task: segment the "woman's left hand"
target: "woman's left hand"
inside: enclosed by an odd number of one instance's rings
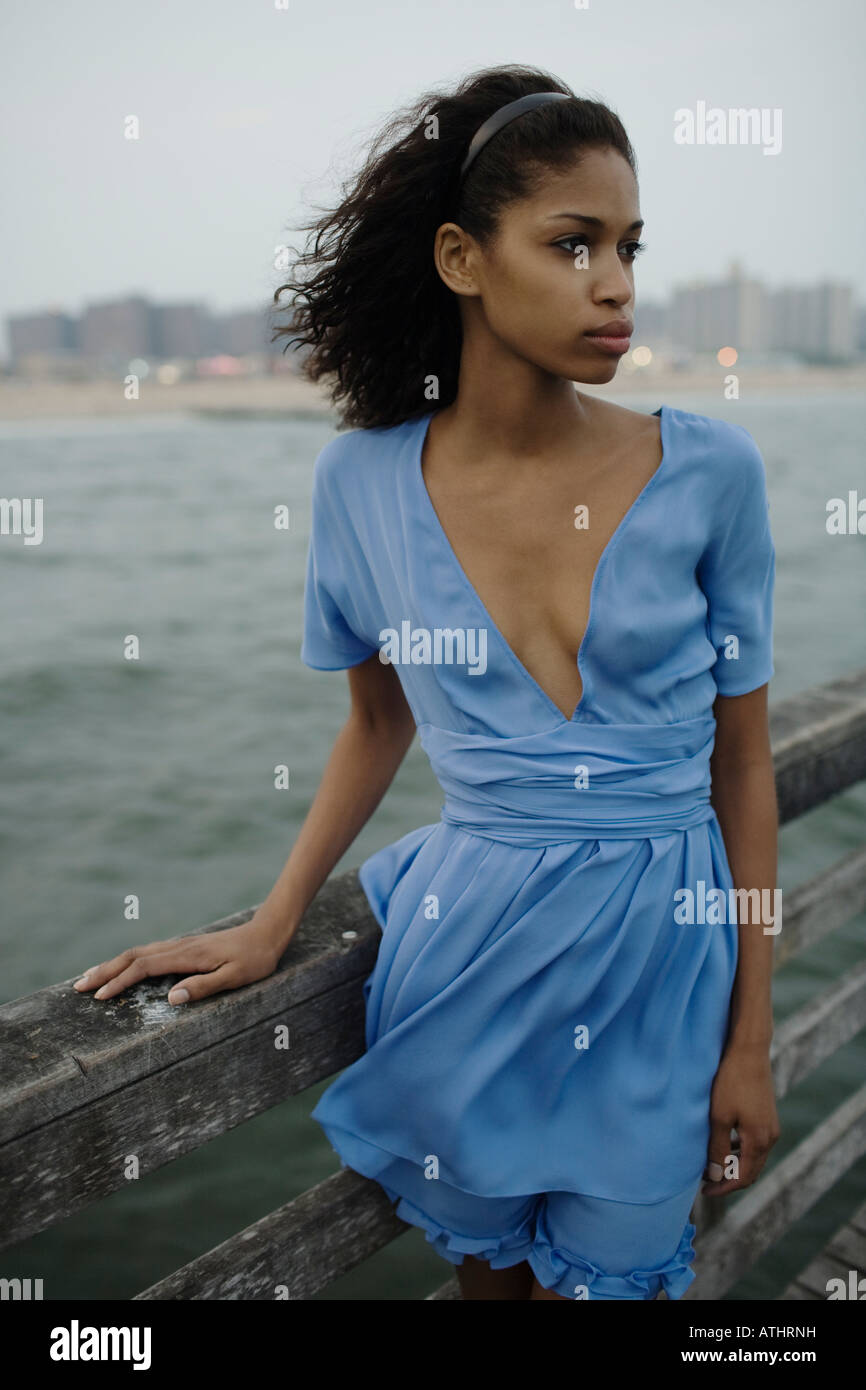
[[[710,1104],[711,1134],[702,1195],[724,1195],[752,1184],[763,1168],[770,1150],[781,1134],[768,1046],[749,1047],[735,1044],[726,1049],[713,1083]],[[730,1129],[736,1129],[738,1139],[732,1143]],[[726,1178],[725,1173],[737,1173]]]

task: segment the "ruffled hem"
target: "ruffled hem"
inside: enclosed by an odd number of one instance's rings
[[[462,1264],[466,1254],[488,1262],[491,1268],[500,1269],[512,1266],[529,1259],[533,1245],[533,1239],[530,1228],[534,1218],[530,1217],[517,1232],[505,1235],[474,1237],[451,1231],[407,1199],[384,1187],[393,1201],[399,1197],[395,1214],[405,1221],[424,1230],[426,1239],[440,1255],[453,1264]]]
[[[528,1260],[539,1283],[564,1297],[587,1300],[653,1300],[664,1287],[667,1298],[679,1300],[696,1277],[690,1266],[696,1255],[692,1242],[697,1229],[693,1223],[687,1222],[675,1255],[663,1265],[649,1270],[635,1270],[626,1275],[609,1275],[590,1261],[551,1244],[544,1234],[540,1223]]]
[[[377,1182],[392,1203],[397,1203],[395,1214],[406,1222],[424,1230],[426,1239],[440,1255],[453,1264],[461,1264],[467,1254],[489,1262],[491,1268],[506,1268],[527,1259],[533,1244],[534,1214],[529,1217],[516,1232],[503,1235],[474,1237],[449,1230],[391,1186],[386,1180],[388,1168],[407,1160],[369,1144],[350,1132],[332,1124],[319,1122],[342,1169],[349,1168]]]
[[[664,1287],[667,1298],[678,1301],[696,1277],[690,1266],[696,1255],[692,1242],[697,1228],[687,1221],[675,1255],[661,1267],[635,1270],[626,1275],[609,1275],[592,1262],[552,1243],[543,1218],[528,1217],[515,1232],[492,1236],[469,1236],[446,1228],[389,1184],[388,1179],[405,1159],[373,1145],[340,1126],[318,1120],[340,1165],[376,1181],[392,1203],[397,1203],[394,1213],[408,1224],[424,1229],[428,1243],[451,1264],[461,1264],[467,1254],[488,1262],[493,1269],[506,1268],[526,1260],[541,1285],[570,1299],[606,1299],[653,1300]]]

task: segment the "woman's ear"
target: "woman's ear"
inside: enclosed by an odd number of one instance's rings
[[[477,297],[480,293],[475,274],[475,266],[478,250],[476,241],[456,223],[448,222],[441,225],[437,230],[434,243],[434,262],[437,272],[447,287],[456,294],[469,297]]]

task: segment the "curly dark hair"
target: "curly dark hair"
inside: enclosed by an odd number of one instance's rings
[[[621,153],[636,175],[636,159],[622,123],[612,110],[599,101],[580,98],[551,74],[534,67],[507,65],[470,74],[452,91],[431,91],[392,117],[373,142],[361,172],[343,188],[342,203],[302,229],[311,234],[290,280],[275,291],[273,303],[291,291],[290,322],[275,329],[271,341],[283,336],[306,351],[302,370],[313,382],[331,375],[330,394],[345,427],[391,427],[431,409],[424,389],[432,376],[438,380],[438,405],[449,405],[456,397],[462,336],[457,297],[445,286],[435,268],[432,254],[436,229],[445,221],[455,221],[484,246],[494,236],[502,208],[534,191],[545,169],[567,167],[587,149],[610,147]],[[573,100],[548,103],[509,123],[483,148],[460,184],[459,169],[474,132],[495,109],[530,92],[561,91]]]

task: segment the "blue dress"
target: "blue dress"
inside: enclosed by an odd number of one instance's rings
[[[313,1113],[343,1163],[399,1192],[401,1171],[436,1156],[439,1177],[457,1190],[492,1197],[567,1191],[632,1203],[659,1203],[700,1180],[708,1158],[710,1089],[724,1046],[737,957],[736,915],[701,906],[710,890],[734,888],[719,824],[709,800],[714,698],[753,691],[772,677],[772,617],[775,558],[762,457],[751,435],[740,426],[666,406],[659,409],[663,460],[618,525],[595,568],[587,629],[577,658],[584,692],[570,720],[565,718],[508,646],[462,569],[435,512],[420,465],[431,412],[394,427],[341,433],[321,450],[315,464],[301,659],[316,670],[344,669],[388,647],[444,799],[440,821],[412,830],[362,863],[359,879],[383,932],[376,965],[364,984],[367,1051],[325,1090]]]

